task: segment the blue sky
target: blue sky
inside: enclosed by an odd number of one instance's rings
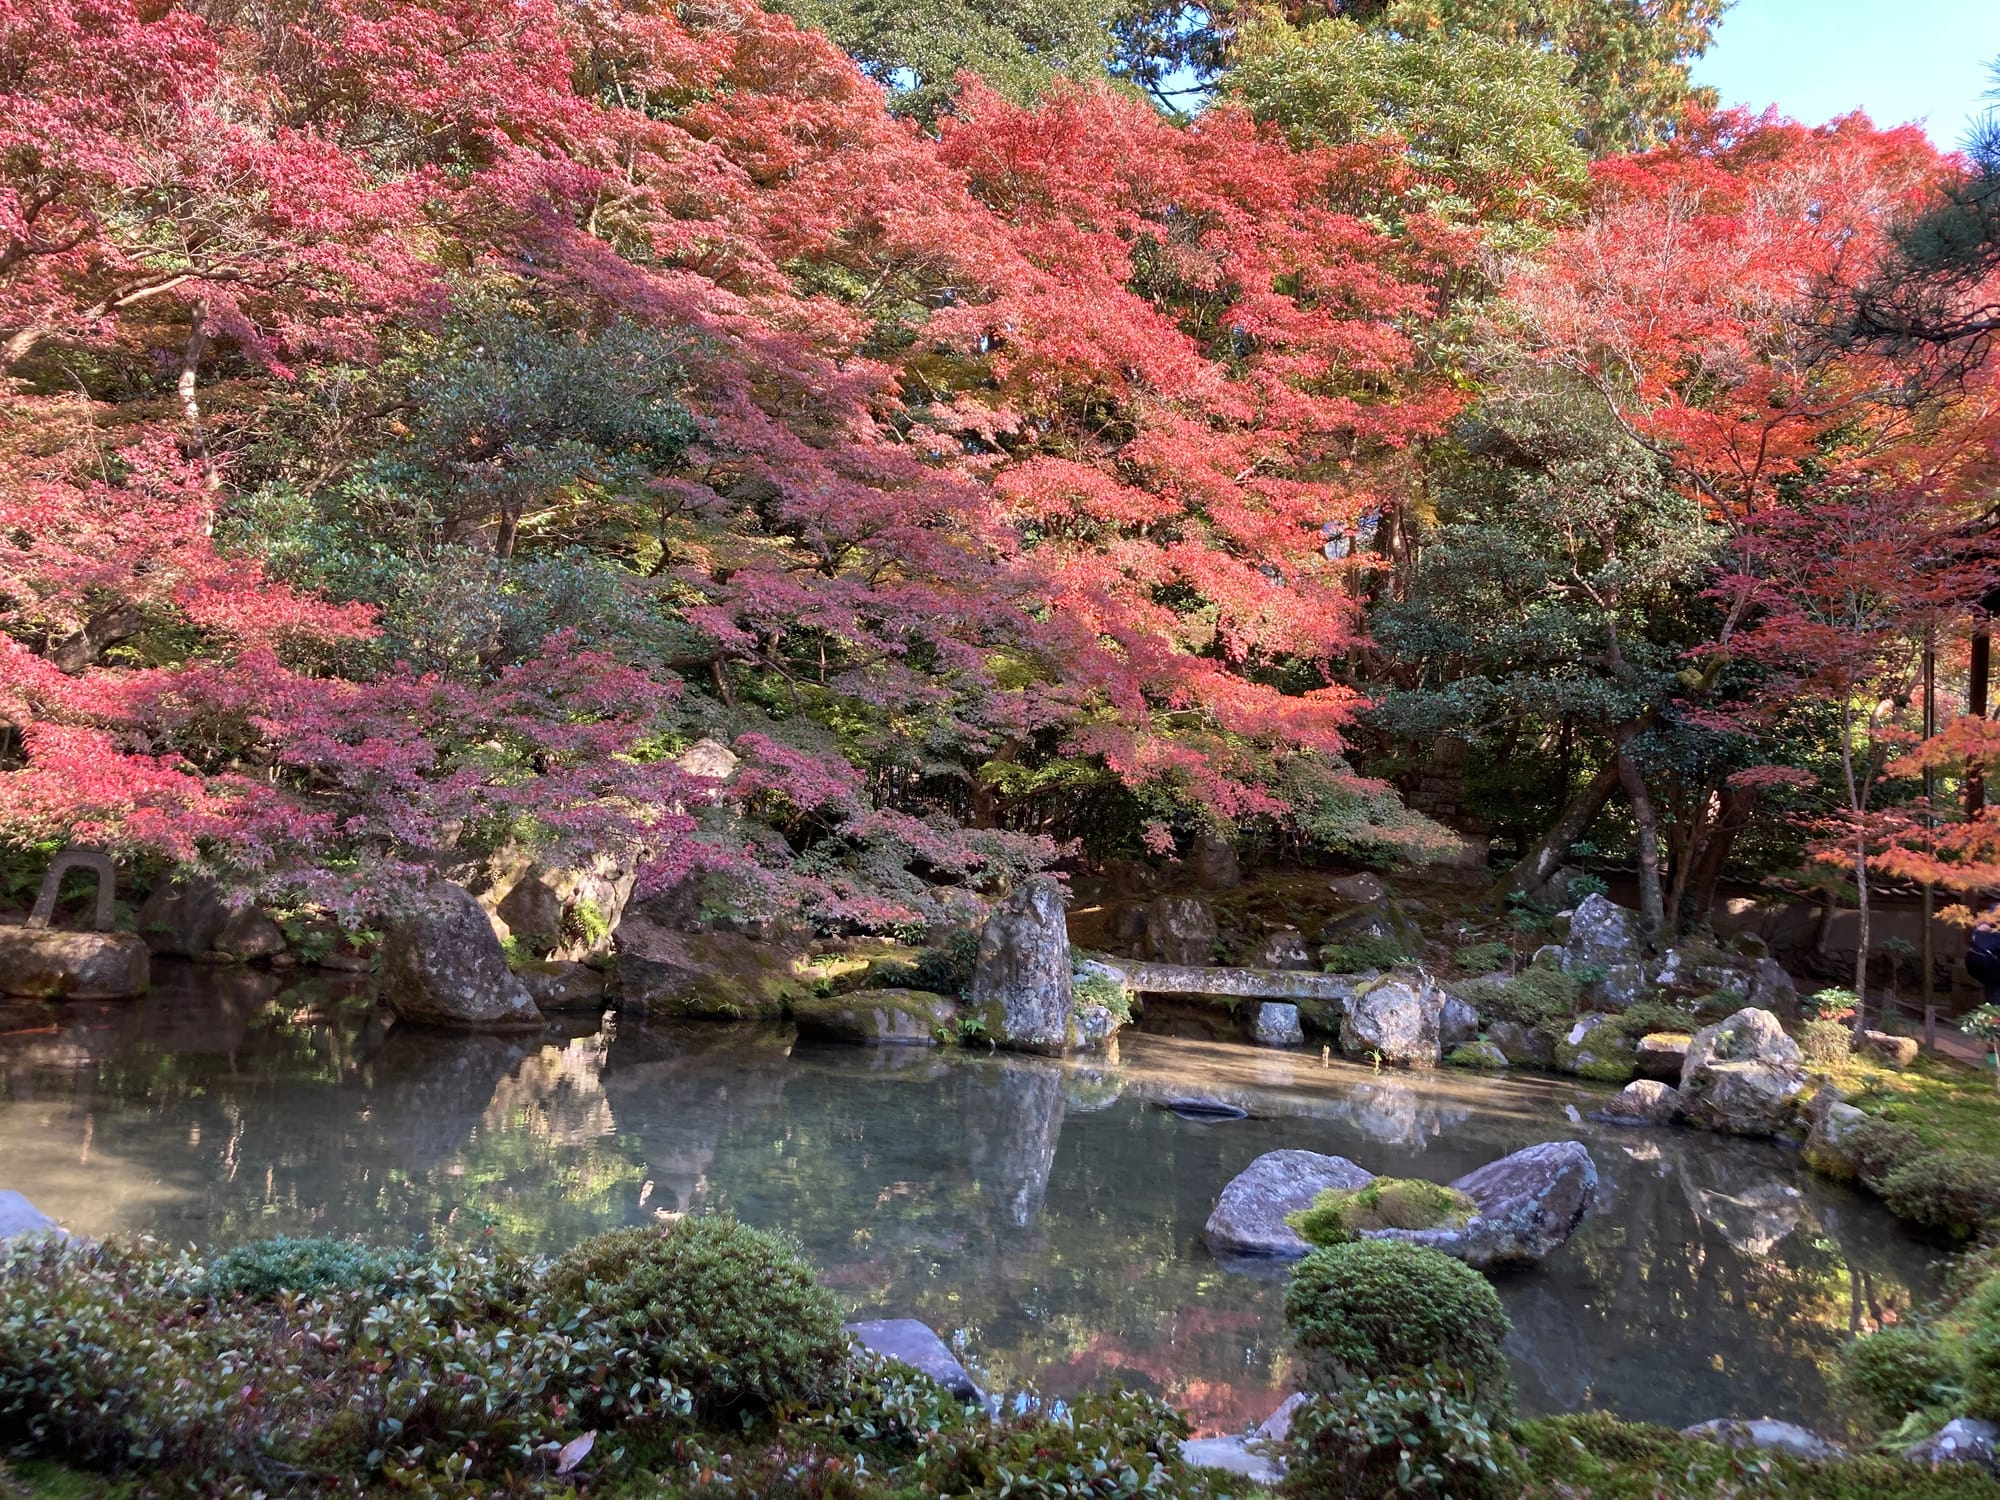
[[[1773,104],[1790,117],[1816,124],[1860,106],[1882,125],[1924,119],[1934,141],[1947,147],[1959,144],[1968,117],[1982,107],[1981,94],[1993,83],[1987,66],[2000,56],[2000,0],[1739,0],[1725,16],[1708,54],[1695,65],[1695,80],[1718,88],[1725,103]]]

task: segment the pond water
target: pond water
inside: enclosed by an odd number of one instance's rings
[[[0,1179],[84,1235],[134,1231],[206,1247],[271,1233],[495,1235],[552,1251],[596,1230],[712,1205],[793,1233],[853,1314],[915,1316],[963,1339],[969,1362],[993,1384],[1067,1394],[1114,1381],[1161,1392],[1212,1433],[1258,1421],[1287,1389],[1280,1276],[1249,1276],[1217,1264],[1200,1236],[1218,1190],[1260,1152],[1292,1146],[1345,1155],[1378,1172],[1446,1180],[1522,1145],[1562,1137],[1586,1141],[1603,1178],[1598,1208],[1544,1267],[1499,1277],[1524,1407],[1540,1411],[1597,1407],[1674,1425],[1731,1413],[1812,1421],[1824,1410],[1825,1374],[1841,1342],[1935,1291],[1938,1255],[1864,1197],[1813,1178],[1784,1149],[1686,1132],[1627,1131],[1576,1120],[1607,1093],[1547,1078],[1413,1077],[1221,1042],[1128,1033],[1117,1065],[1072,1066],[1000,1055],[816,1047],[781,1026],[680,1025],[622,1017],[573,1021],[533,1040],[449,1036],[394,1027],[348,985],[164,965],[156,991],[137,1004],[0,1008]],[[1253,1110],[1253,1119],[1202,1125],[1170,1115],[1158,1102],[1181,1092],[1221,1094]]]

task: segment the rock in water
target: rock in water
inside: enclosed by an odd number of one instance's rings
[[[1230,1102],[1206,1096],[1173,1098],[1161,1102],[1161,1107],[1181,1118],[1199,1123],[1243,1120],[1248,1118],[1248,1110]]]
[[[13,1190],[0,1190],[0,1243],[25,1236],[46,1234],[65,1235],[57,1223],[39,1210],[22,1194]]]
[[[1254,1022],[1254,1039],[1259,1045],[1277,1047],[1297,1046],[1304,1041],[1298,1008],[1295,1004],[1280,1002],[1265,1002],[1259,1005]]]
[[[1697,1031],[1690,1044],[1680,1084],[1687,1120],[1698,1127],[1745,1136],[1772,1136],[1789,1124],[1792,1100],[1805,1088],[1805,1073],[1799,1048],[1784,1032],[1776,1016],[1765,1009],[1745,1008],[1718,1024]]]
[[[198,957],[211,952],[232,915],[231,906],[214,882],[202,879],[173,881],[162,879],[154,885],[135,917],[136,928],[157,956]]]
[[[957,1005],[945,996],[902,989],[879,989],[793,1003],[792,1016],[802,1035],[834,1041],[873,1046],[938,1046],[942,1037],[953,1037],[960,1014]]]
[[[1145,944],[1148,958],[1157,963],[1191,966],[1205,966],[1212,963],[1219,929],[1212,907],[1206,899],[1190,896],[1163,896],[1155,899],[1146,909]]]
[[[1286,1215],[1308,1207],[1319,1192],[1331,1188],[1353,1191],[1373,1180],[1373,1175],[1346,1158],[1293,1149],[1276,1151],[1260,1156],[1225,1186],[1204,1228],[1204,1239],[1215,1254],[1298,1259],[1312,1248],[1285,1222]]]
[[[1528,1147],[1469,1173],[1450,1184],[1478,1204],[1478,1213],[1460,1229],[1363,1231],[1364,1238],[1391,1238],[1436,1249],[1479,1269],[1539,1262],[1564,1244],[1594,1203],[1599,1179],[1594,1162],[1581,1142],[1559,1140]]]
[[[47,999],[101,1000],[129,998],[145,993],[150,984],[150,955],[146,943],[133,933],[85,932],[18,926],[0,927],[0,994]]]
[[[963,1402],[984,1405],[988,1397],[936,1333],[920,1320],[904,1318],[850,1322],[844,1328],[862,1348],[925,1374]]]
[[[1391,974],[1360,989],[1347,1007],[1340,1034],[1342,1051],[1351,1058],[1378,1059],[1383,1065],[1413,1068],[1435,1068],[1441,1057],[1440,1035],[1444,1004],[1443,991],[1422,971],[1405,971]]]
[[[989,1036],[1001,1047],[1056,1056],[1072,1049],[1072,966],[1062,893],[1053,880],[1037,879],[1025,883],[992,913],[982,930],[976,966],[968,996],[971,1006],[986,1018]]]
[[[571,960],[537,960],[524,963],[514,972],[541,1010],[598,1009],[604,1006],[608,997],[608,986],[604,974],[580,962]]]
[[[1691,1037],[1677,1033],[1651,1033],[1640,1038],[1635,1048],[1635,1064],[1642,1078],[1677,1084],[1683,1070]]]
[[[461,887],[443,882],[428,891],[429,909],[392,925],[381,952],[380,997],[405,1021],[452,1028],[483,1030],[538,1027],[544,1019],[522,982],[511,973],[487,915],[476,899]]]
[[[1680,1117],[1683,1105],[1678,1090],[1655,1079],[1642,1079],[1627,1085],[1606,1110],[1593,1112],[1591,1118],[1615,1124],[1650,1126],[1671,1124]]]
[[[1858,1176],[1861,1164],[1857,1146],[1857,1134],[1868,1117],[1860,1109],[1845,1101],[1838,1089],[1829,1085],[1822,1088],[1811,1100],[1808,1111],[1811,1125],[1803,1154],[1808,1165],[1824,1175],[1850,1181]]]
[[[1556,1040],[1544,1031],[1511,1021],[1496,1021],[1488,1029],[1486,1039],[1497,1047],[1510,1064],[1548,1069],[1554,1067]]]

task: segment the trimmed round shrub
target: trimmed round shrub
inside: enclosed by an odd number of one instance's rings
[[[388,1286],[407,1262],[403,1253],[380,1249],[355,1240],[326,1237],[276,1237],[235,1246],[210,1262],[200,1286],[209,1295],[225,1298],[240,1295],[256,1300],[283,1294],[317,1295],[329,1292],[374,1291]]]
[[[1328,1390],[1404,1377],[1422,1384],[1458,1385],[1480,1410],[1498,1416],[1511,1411],[1512,1387],[1501,1343],[1511,1327],[1493,1287],[1480,1273],[1434,1250],[1395,1241],[1367,1240],[1316,1249],[1294,1268],[1286,1298],[1287,1329],[1307,1364],[1310,1388]]]
[[[1296,1414],[1293,1426],[1296,1453],[1282,1491],[1289,1500],[1340,1500],[1401,1494],[1436,1497],[1440,1500],[1499,1500],[1521,1494],[1518,1461],[1509,1443],[1496,1434],[1488,1413],[1450,1387],[1402,1380],[1355,1386],[1318,1396]]]
[[[1957,1380],[1960,1372],[1954,1357],[1932,1330],[1919,1326],[1890,1327],[1849,1343],[1842,1352],[1840,1391],[1857,1416],[1870,1430],[1894,1429],[1912,1412],[1937,1403],[1940,1388]]]
[[[851,1347],[836,1303],[788,1241],[740,1223],[729,1215],[682,1219],[666,1230],[645,1226],[600,1235],[578,1246],[553,1266],[547,1283],[553,1298],[591,1320],[607,1321],[641,1346],[654,1371],[689,1389],[706,1410],[768,1409],[817,1401],[835,1389]]]
[[[1310,1244],[1324,1246],[1356,1241],[1365,1230],[1391,1228],[1409,1230],[1461,1227],[1477,1213],[1477,1205],[1468,1195],[1449,1187],[1419,1179],[1377,1178],[1358,1190],[1327,1189],[1320,1193],[1309,1207],[1287,1216],[1286,1222]]]
[[[1856,1163],[1856,1175],[1862,1183],[1879,1191],[1884,1180],[1892,1170],[1928,1151],[1919,1133],[1913,1126],[1878,1116],[1870,1116],[1857,1123],[1846,1141]]]
[[[1963,1152],[1928,1152],[1893,1167],[1880,1178],[1879,1192],[1892,1212],[1914,1224],[1956,1238],[1967,1238],[2000,1217],[2000,1160]]]

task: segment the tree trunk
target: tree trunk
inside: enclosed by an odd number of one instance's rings
[[[1991,657],[1991,636],[1987,621],[1981,619],[1972,633],[1968,678],[1967,713],[1973,717],[1985,717],[1987,713]],[[1968,822],[1978,818],[1985,804],[1984,767],[1975,759],[1967,764],[1965,779],[1965,815]]]
[[[202,469],[204,485],[212,496],[219,486],[219,476],[206,439],[204,422],[198,399],[198,367],[208,345],[208,303],[203,297],[192,304],[190,328],[184,347],[176,385],[176,391],[186,429],[189,455],[198,461]],[[204,527],[205,534],[213,531],[212,503]]]
[[[1868,881],[1866,828],[1857,833],[1854,868],[1857,893],[1857,946],[1855,991],[1857,998],[1852,1030],[1857,1042],[1866,1028],[1867,1001],[1866,990],[1871,934],[1871,907]]]
[[[1749,824],[1759,795],[1755,789],[1725,787],[1721,794],[1721,809],[1714,828],[1695,856],[1689,882],[1688,909],[1695,913],[1697,921],[1704,921],[1713,910],[1720,878],[1736,838]]]
[[[1634,816],[1638,863],[1639,906],[1642,926],[1648,939],[1657,939],[1667,933],[1662,891],[1657,820],[1651,797],[1642,772],[1627,750],[1632,736],[1628,734],[1620,738],[1616,761],[1619,780],[1627,795]]]
[[[1516,891],[1530,896],[1541,891],[1567,858],[1572,845],[1591,826],[1620,785],[1619,757],[1614,756],[1596,773],[1591,782],[1576,794],[1541,840],[1523,856],[1495,888],[1495,894],[1503,897]]]

